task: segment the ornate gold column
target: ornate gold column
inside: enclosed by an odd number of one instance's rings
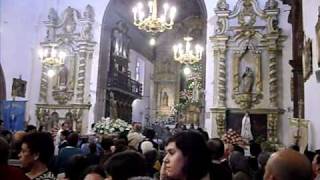
[[[270,113],[269,115],[268,113],[267,122],[267,135],[268,141],[275,143],[278,143],[278,137],[277,139],[278,129],[278,123],[279,117],[278,113]]]
[[[239,68],[241,55],[239,51],[236,51],[233,55],[233,94],[235,93],[239,93],[240,82],[239,81],[240,76],[239,75]]]
[[[226,47],[219,47],[218,50],[215,51],[216,56],[218,59],[218,81],[217,85],[218,89],[218,107],[226,107],[226,75],[227,77],[226,70]]]
[[[263,86],[261,73],[262,69],[261,68],[261,53],[260,51],[256,51],[254,54],[255,58],[255,64],[256,80],[255,84],[256,90],[256,94],[261,94],[263,89]]]
[[[270,106],[276,108],[278,107],[278,74],[276,54],[276,51],[274,50],[269,50],[269,89],[270,97],[269,95]]]

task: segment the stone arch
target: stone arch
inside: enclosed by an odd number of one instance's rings
[[[6,98],[6,86],[4,74],[1,64],[0,65],[0,100],[5,100]]]

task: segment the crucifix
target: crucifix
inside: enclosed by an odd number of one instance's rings
[[[298,103],[299,105],[299,113],[298,118],[290,118],[290,124],[297,128],[296,134],[294,136],[296,146],[297,145],[299,145],[300,141],[301,137],[302,139],[302,134],[301,129],[304,128],[308,128],[308,124],[307,120],[303,119],[302,116],[302,109],[304,104],[302,99],[300,99]]]

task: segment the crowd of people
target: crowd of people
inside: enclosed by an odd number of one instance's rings
[[[165,140],[161,141],[157,140],[155,131],[150,128],[143,128],[140,123],[133,124],[132,130],[125,135],[106,135],[102,136],[94,135],[84,137],[73,131],[69,123],[65,121],[59,129],[55,129],[51,132],[40,132],[35,126],[28,126],[25,131],[11,132],[0,127],[0,180],[22,180],[26,179],[45,180],[61,179],[68,180],[170,180],[288,180],[320,180],[320,151],[303,153],[299,153],[295,147],[284,148],[275,152],[267,152],[258,144],[252,141],[248,144],[249,154],[244,146],[234,144],[226,144],[222,139],[216,138],[209,139],[208,134],[200,128],[195,129],[192,125],[188,129],[184,126],[179,125],[170,130],[170,136]]]

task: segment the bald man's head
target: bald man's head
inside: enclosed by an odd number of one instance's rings
[[[266,167],[265,171],[264,180],[311,180],[312,176],[312,170],[310,161],[303,155],[298,152],[294,151],[290,149],[286,149],[277,152],[272,155],[268,161]]]

